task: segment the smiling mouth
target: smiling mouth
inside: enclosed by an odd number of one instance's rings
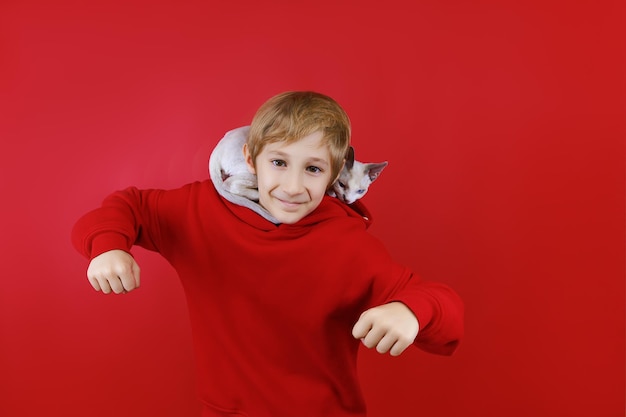
[[[296,209],[301,206],[300,205],[304,204],[304,202],[295,202],[287,200],[279,199],[281,198],[276,198],[285,208],[292,209]]]
[[[280,202],[284,204],[290,206],[296,206],[303,203],[297,202],[293,202],[285,200],[279,199]]]

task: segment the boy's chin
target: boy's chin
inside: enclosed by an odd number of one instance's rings
[[[280,224],[294,224],[300,221],[316,209],[321,201],[318,202],[308,201],[297,206],[287,203],[275,198],[270,198],[266,205],[264,203],[263,198],[261,198],[260,205],[266,209]]]
[[[283,213],[271,213],[278,221],[281,224],[294,224],[298,222],[308,215],[309,213],[303,214],[305,215],[287,214],[287,215]]]
[[[298,222],[310,214],[312,210],[306,210],[291,212],[275,209],[271,210],[268,210],[273,217],[281,224],[294,224]]]

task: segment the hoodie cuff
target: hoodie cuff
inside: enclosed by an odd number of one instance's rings
[[[130,253],[130,246],[127,240],[123,235],[115,233],[106,233],[95,236],[92,241],[90,255],[90,260],[101,254],[111,250],[122,250]]]
[[[432,321],[434,314],[434,307],[431,303],[433,298],[425,294],[421,293],[406,295],[400,298],[392,300],[388,302],[400,302],[407,306],[415,316],[418,322],[419,328],[419,332],[422,333]]]

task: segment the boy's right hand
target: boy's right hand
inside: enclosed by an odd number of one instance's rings
[[[116,294],[125,293],[133,290],[139,287],[140,283],[140,269],[138,265],[130,254],[121,250],[112,250],[103,253],[92,259],[87,270],[87,276],[90,283],[95,290],[108,294],[112,292]]]

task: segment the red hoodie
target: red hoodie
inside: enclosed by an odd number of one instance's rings
[[[457,346],[463,330],[463,306],[457,295],[445,285],[422,281],[407,269],[393,262],[382,244],[367,232],[371,217],[362,204],[346,205],[334,198],[325,197],[316,210],[295,224],[273,224],[250,209],[232,204],[219,196],[210,181],[192,183],[176,190],[139,190],[131,188],[109,195],[100,208],[86,214],[75,225],[72,235],[74,246],[89,259],[111,249],[130,250],[134,244],[159,252],[177,271],[185,291],[192,325],[200,398],[205,406],[204,416],[280,417],[285,416],[365,416],[365,406],[356,375],[356,359],[359,342],[351,336],[352,327],[366,309],[392,301],[402,301],[415,313],[421,327],[414,345],[432,353],[451,354]]]

